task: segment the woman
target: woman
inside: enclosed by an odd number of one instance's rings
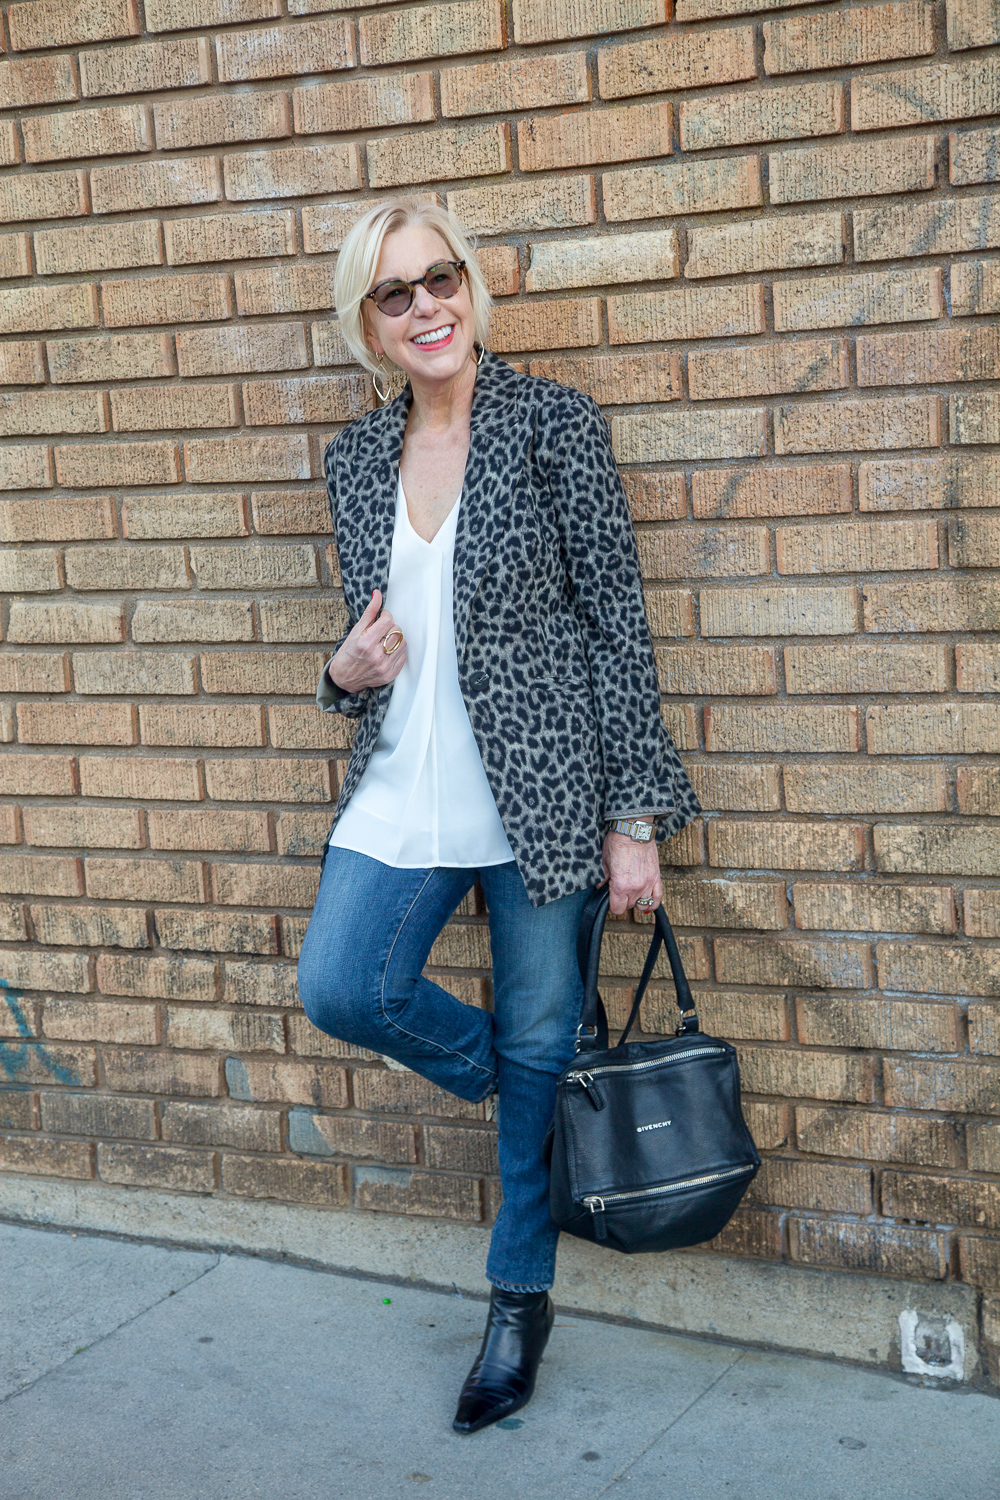
[[[572,1056],[582,994],[574,956],[577,923],[592,886],[607,878],[612,912],[655,908],[662,896],[656,847],[701,810],[660,719],[658,690],[629,511],[602,414],[590,396],[515,372],[485,349],[491,301],[471,246],[454,218],[435,205],[398,198],[372,209],[348,233],[337,263],[335,293],[343,335],[383,399],[389,365],[408,377],[402,395],[343,429],[326,449],[325,465],[350,628],[338,644],[318,686],[319,707],[361,720],[324,858],[320,890],[299,961],[299,989],[308,1017],[322,1031],[378,1052],[470,1102],[497,1096],[502,1204],[492,1235],[486,1273],[492,1289],[484,1344],[460,1395],[454,1429],[474,1432],[520,1408],[529,1400],[553,1316],[551,1299],[557,1231],[549,1216],[545,1137],[553,1115],[556,1077]],[[488,904],[493,967],[493,1013],[463,1003],[421,975],[433,941],[478,878]]]

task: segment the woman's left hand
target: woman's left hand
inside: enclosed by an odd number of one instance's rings
[[[641,844],[624,834],[608,831],[603,844],[603,868],[609,884],[611,914],[621,915],[633,907],[639,898],[651,898],[651,904],[640,909],[651,912],[662,900],[662,889],[657,848],[654,840]]]

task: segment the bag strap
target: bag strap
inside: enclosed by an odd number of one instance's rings
[[[605,885],[594,890],[583,909],[578,930],[577,954],[584,991],[580,1023],[577,1029],[577,1051],[607,1050],[609,1043],[607,1014],[597,988],[602,940],[609,908],[609,888]],[[665,946],[681,1015],[677,1033],[697,1033],[699,1029],[698,1017],[672,929],[661,904],[654,912],[656,926],[628,1020],[617,1045],[623,1045],[639,1013],[639,1009],[661,948]]]

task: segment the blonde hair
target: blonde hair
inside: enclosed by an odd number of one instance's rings
[[[479,343],[486,345],[492,299],[475,255],[473,245],[462,227],[450,212],[436,203],[409,197],[393,197],[379,203],[354,224],[346,236],[337,259],[334,291],[336,308],[345,341],[359,363],[371,373],[380,367],[366,341],[362,308],[365,297],[372,287],[384,239],[390,234],[411,225],[422,225],[439,233],[456,260],[465,262],[465,274],[474,317],[475,336]]]

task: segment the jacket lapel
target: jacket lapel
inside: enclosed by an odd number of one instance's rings
[[[345,598],[356,618],[369,604],[374,588],[386,592],[395,519],[399,463],[411,397],[409,385],[398,397],[359,426],[359,442],[348,458],[340,459],[336,487],[338,502],[338,533],[341,539],[340,561]]]
[[[504,529],[531,432],[531,425],[518,403],[516,374],[503,361],[487,351],[478,370],[472,405],[470,447],[457,526],[453,568],[454,590],[454,619],[457,659],[462,663],[472,602]]]

